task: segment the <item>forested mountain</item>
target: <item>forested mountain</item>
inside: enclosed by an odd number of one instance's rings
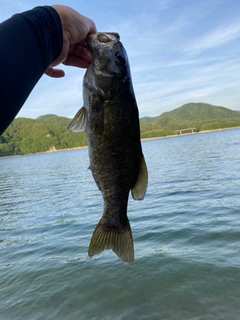
[[[55,150],[78,147],[87,145],[87,141],[85,132],[76,133],[66,130],[71,120],[65,117],[61,117],[51,114],[41,116],[34,120],[25,118],[17,118],[0,137],[0,156],[18,155]],[[231,110],[223,107],[219,107],[203,103],[188,103],[170,112],[166,112],[156,117],[147,117],[140,119],[141,133],[141,138],[147,138],[158,137],[177,134],[176,130],[191,128],[196,128],[196,131],[212,130],[217,129],[235,127],[240,126],[240,112]]]
[[[66,130],[71,120],[67,118],[54,115],[46,115],[38,118],[36,120],[24,118],[19,118],[15,119],[5,132],[0,137],[0,156],[23,154],[41,152],[58,149],[72,148],[87,145],[87,141],[85,132],[76,133]]]
[[[155,136],[160,136],[173,135],[177,133],[176,130],[184,129],[189,128],[196,128],[196,132],[207,130],[211,130],[234,127],[240,126],[240,112],[231,110],[223,107],[214,106],[209,104],[203,103],[188,103],[172,111],[163,113],[159,116],[155,117],[145,117],[140,120],[141,128],[141,134],[142,138],[149,138]]]

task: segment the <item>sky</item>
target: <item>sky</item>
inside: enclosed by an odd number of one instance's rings
[[[156,116],[179,107],[190,102],[203,102],[236,110],[240,110],[240,1],[236,0],[137,0],[123,0],[119,1],[107,0],[72,0],[60,1],[54,3],[67,5],[93,20],[97,27],[98,31],[116,32],[120,34],[121,40],[128,54],[134,89],[138,105],[140,118],[146,116]],[[72,118],[82,105],[82,82],[85,70],[77,68],[62,66],[66,74],[64,78],[56,79],[43,75],[33,90],[17,117],[35,118],[49,113]],[[53,4],[40,0],[1,0],[0,23],[15,14],[27,10],[39,5]]]

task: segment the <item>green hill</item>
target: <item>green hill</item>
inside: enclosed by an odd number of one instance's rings
[[[35,120],[44,120],[42,121],[47,120],[51,118],[56,117],[58,116],[54,114],[53,114],[45,114],[47,115],[40,116]]]
[[[66,130],[71,120],[65,117],[60,117],[53,114],[41,116],[34,120],[25,118],[17,118],[0,137],[0,156],[18,155],[55,150],[78,147],[87,145],[87,141],[85,132],[76,133]],[[231,110],[223,107],[219,107],[203,103],[188,103],[170,112],[166,112],[156,117],[147,117],[140,119],[141,135],[142,138],[150,138],[171,135],[175,135],[177,130],[189,128],[195,128],[199,131],[227,128],[240,126],[240,112]]]
[[[15,119],[5,132],[0,137],[0,156],[17,155],[48,151],[54,149],[61,149],[78,147],[87,145],[87,141],[85,132],[74,133],[66,130],[71,120],[67,118],[54,115],[47,115],[37,118],[36,120],[24,118],[19,118]]]
[[[159,116],[155,117],[147,117],[140,119],[141,129],[141,134],[142,138],[148,138],[155,134],[160,136],[176,134],[176,130],[184,129],[189,128],[196,128],[197,131],[211,130],[225,128],[235,127],[240,126],[240,112],[231,110],[223,107],[214,106],[209,104],[203,103],[188,103],[172,111],[163,113]]]

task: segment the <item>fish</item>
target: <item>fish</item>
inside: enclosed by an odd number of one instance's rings
[[[133,199],[142,200],[146,193],[148,182],[148,172],[142,149],[140,136],[139,113],[132,82],[129,63],[126,51],[120,40],[119,34],[114,32],[99,32],[95,34],[89,35],[86,41],[93,58],[93,60],[87,69],[83,79],[83,106],[77,113],[67,128],[73,131],[85,131],[87,136],[90,167],[95,182],[102,194],[104,202],[103,214],[93,233],[87,254],[92,257],[106,249],[112,249],[120,259],[131,265],[134,260],[134,249],[132,233],[127,213],[128,202],[130,191]]]

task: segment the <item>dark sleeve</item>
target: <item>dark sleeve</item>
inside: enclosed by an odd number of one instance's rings
[[[60,54],[62,49],[63,39],[61,21],[57,12],[50,6],[38,7],[14,16],[0,24],[0,135],[5,130],[15,117],[21,108],[34,87],[47,68]]]

